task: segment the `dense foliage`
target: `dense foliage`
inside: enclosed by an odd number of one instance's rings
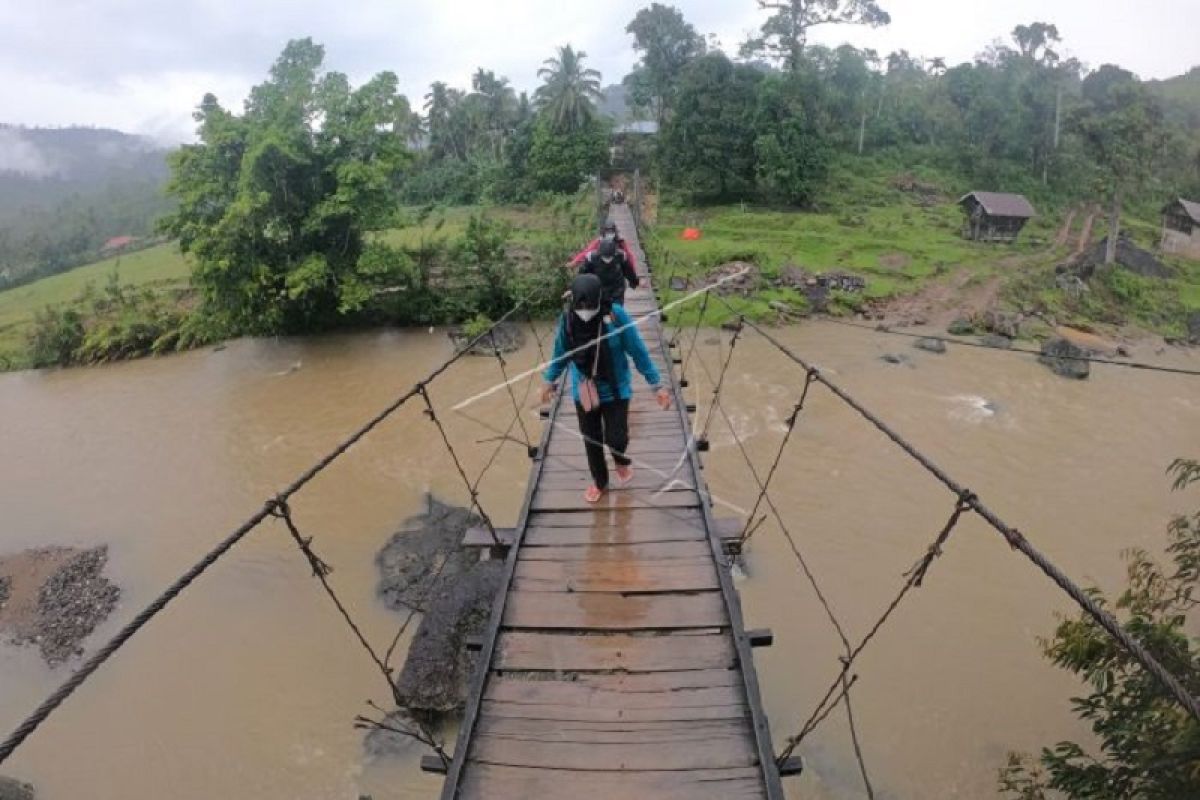
[[[253,88],[242,116],[226,111],[211,94],[205,97],[197,113],[200,144],[185,146],[171,157],[174,174],[169,189],[179,202],[178,210],[165,221],[164,230],[178,238],[182,249],[197,259],[192,281],[204,298],[206,311],[240,332],[269,333],[306,330],[331,324],[339,315],[359,310],[375,290],[391,283],[391,264],[377,258],[363,260],[366,231],[388,228],[395,214],[393,188],[409,156],[400,135],[411,116],[407,101],[397,93],[395,74],[382,73],[355,90],[340,72],[321,73],[323,49],[308,39],[290,42],[272,68],[269,80]]]
[[[1042,644],[1047,658],[1087,682],[1088,694],[1073,700],[1075,714],[1091,725],[1099,752],[1074,742],[1063,742],[1043,750],[1038,759],[1014,754],[1001,774],[1001,788],[1015,800],[1048,800],[1051,789],[1068,798],[1095,800],[1170,800],[1200,796],[1200,724],[1178,705],[1133,659],[1087,616],[1062,620],[1053,636]],[[1169,565],[1160,565],[1142,548],[1128,552],[1128,586],[1112,606],[1123,618],[1123,627],[1183,682],[1193,697],[1200,693],[1200,647],[1193,636],[1200,578],[1200,513],[1174,517],[1168,528]],[[1200,462],[1179,460],[1171,466],[1175,489],[1180,490],[1200,481]],[[1109,605],[1097,589],[1092,594]]]

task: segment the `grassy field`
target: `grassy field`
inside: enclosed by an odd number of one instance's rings
[[[661,274],[687,276],[694,287],[721,265],[736,261],[752,263],[762,272],[764,287],[747,298],[733,297],[729,302],[742,313],[764,320],[779,317],[769,304],[777,300],[799,309],[807,304],[799,291],[769,285],[785,268],[798,267],[807,273],[846,272],[863,277],[867,286],[861,294],[834,293],[830,311],[844,313],[901,296],[914,294],[934,283],[953,280],[956,285],[974,285],[999,277],[1006,300],[1039,300],[1045,309],[1067,322],[1138,325],[1165,335],[1180,335],[1184,311],[1200,309],[1200,262],[1166,258],[1179,274],[1175,280],[1159,281],[1123,273],[1112,286],[1101,285],[1081,305],[1064,304],[1054,283],[1054,268],[1070,257],[1083,222],[1078,215],[1071,231],[1074,238],[1065,247],[1054,244],[1067,210],[1044,205],[1013,245],[975,243],[961,238],[962,215],[956,204],[957,192],[944,177],[934,174],[859,174],[848,172],[835,177],[844,191],[835,194],[837,202],[811,213],[742,206],[687,208],[667,204],[660,207],[645,243]],[[1127,233],[1141,246],[1154,251],[1159,234],[1158,222],[1129,214],[1122,222]],[[710,304],[705,318],[715,324],[734,315],[723,304]],[[694,321],[699,309],[694,305],[677,315],[684,324]],[[681,237],[683,229],[699,228],[703,237],[692,242]],[[1104,235],[1102,218],[1097,218],[1095,240]],[[681,294],[663,289],[668,298]]]
[[[115,270],[123,284],[141,286],[179,287],[187,284],[189,269],[187,261],[174,243],[167,243],[133,253],[104,260],[0,293],[0,368],[19,368],[24,364],[25,339],[36,312],[48,306],[69,303],[77,299],[89,283],[101,288]]]

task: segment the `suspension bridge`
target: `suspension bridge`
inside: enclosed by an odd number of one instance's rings
[[[539,443],[528,447],[533,464],[515,527],[497,528],[480,503],[479,485],[496,455],[472,481],[462,466],[427,388],[496,329],[483,332],[355,431],[238,526],[107,641],[0,743],[1,764],[108,659],[217,561],[269,519],[279,518],[357,642],[375,664],[393,699],[400,703],[389,658],[413,616],[409,615],[386,651],[369,640],[329,581],[330,570],[288,505],[291,498],[392,415],[416,400],[439,432],[483,525],[468,532],[463,545],[504,560],[503,578],[483,634],[467,645],[479,654],[456,744],[450,753],[417,722],[410,728],[360,717],[357,721],[410,735],[435,750],[421,765],[445,776],[441,800],[484,798],[726,798],[783,800],[781,777],[801,771],[797,747],[838,708],[844,709],[867,797],[875,795],[861,751],[851,700],[856,660],[938,560],[963,516],[975,514],[1065,593],[1157,682],[1166,698],[1200,721],[1195,676],[1173,675],[1094,598],[1062,572],[1024,536],[873,412],[764,328],[742,318],[725,354],[700,436],[694,434],[683,389],[680,329],[668,337],[634,216],[627,205],[613,205],[608,213],[636,254],[643,284],[626,294],[626,305],[674,399],[671,410],[663,412],[644,391],[630,403],[630,457],[635,461],[636,477],[626,486],[614,487],[594,506],[582,498],[590,479],[570,393],[561,390],[547,411]],[[835,612],[770,492],[783,456],[813,388],[822,387],[879,431],[948,491],[948,518],[899,581],[894,597],[862,635],[853,635]],[[754,667],[753,648],[771,644],[771,631],[747,629],[729,568],[766,518],[773,518],[843,646],[827,691],[779,752],[773,745]],[[759,492],[749,514],[735,520],[716,518],[700,461],[713,413],[726,414],[719,396],[740,335],[747,330],[762,337],[803,371],[804,381],[771,464],[762,472],[734,437]],[[496,447],[508,445],[523,412],[511,384],[536,372],[510,378],[498,349],[496,357],[516,415]],[[706,287],[692,345],[710,301],[727,302]],[[497,321],[497,325],[519,314],[528,296]]]

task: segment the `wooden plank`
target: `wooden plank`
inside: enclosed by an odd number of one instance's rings
[[[544,592],[511,591],[504,609],[504,625],[509,628],[559,629],[613,631],[669,630],[677,628],[715,628],[728,624],[729,618],[720,592],[697,592],[693,594],[651,594],[627,595],[596,593]]]
[[[673,708],[740,705],[744,704],[744,697],[739,687],[731,686],[684,688],[660,691],[625,692],[618,689],[609,689],[580,684],[574,681],[550,680],[530,680],[506,677],[493,677],[488,683],[484,698],[500,702],[599,707],[619,709],[654,708]]]
[[[529,526],[546,527],[616,527],[632,529],[678,525],[705,530],[700,512],[696,509],[658,508],[636,509],[592,507],[573,511],[531,512],[528,522]]]
[[[694,490],[694,482],[689,471],[681,470],[674,473],[657,474],[664,471],[657,471],[649,469],[640,469],[635,466],[633,479],[629,482],[618,486],[614,475],[610,477],[609,491],[642,491],[675,490],[679,489]],[[545,474],[539,484],[541,488],[569,489],[581,492],[592,483],[592,478],[585,468],[571,471],[562,470]]]
[[[693,491],[653,492],[649,490],[634,490],[619,492],[607,492],[594,504],[586,502],[580,490],[539,489],[534,495],[531,504],[532,511],[562,511],[598,509],[651,509],[674,508],[698,508],[700,504],[699,495]]]
[[[741,681],[737,669],[696,669],[671,672],[619,673],[576,673],[571,676],[571,682],[578,685],[623,692],[654,692],[686,688],[700,688],[722,686],[741,686]]]
[[[658,770],[682,770],[749,767],[756,765],[756,756],[750,738],[739,732],[700,741],[680,741],[596,743],[533,741],[488,735],[477,735],[470,750],[470,761],[498,765],[597,771]]]
[[[498,737],[539,741],[591,743],[621,743],[676,741],[700,741],[717,737],[739,735],[752,739],[749,718],[712,720],[659,721],[642,722],[621,720],[617,722],[602,721],[554,720],[527,719],[515,717],[488,717],[480,721],[479,732]]]
[[[734,650],[732,638],[725,633],[705,634],[679,634],[660,636],[637,636],[625,634],[602,636],[575,636],[567,634],[515,631],[503,633],[499,638],[493,667],[504,670],[549,670],[653,672],[691,670],[728,669],[734,666]]]
[[[641,544],[616,544],[601,542],[572,546],[531,546],[527,542],[520,554],[520,561],[525,562],[541,561],[552,562],[574,562],[583,561],[593,563],[633,561],[692,562],[711,563],[711,549],[705,541],[673,541]]]
[[[638,593],[714,590],[719,588],[715,567],[710,560],[684,563],[655,561],[557,562],[520,560],[516,568],[514,590],[520,592]]]
[[[587,771],[499,766],[470,762],[459,795],[460,800],[591,800],[645,800],[650,797],[659,800],[761,800],[765,798],[760,771],[756,768],[706,769],[683,772],[659,771],[617,772]]]
[[[529,529],[523,543],[523,547],[555,546],[600,546],[613,543],[626,544],[663,543],[685,541],[707,541],[703,528],[680,526],[673,527],[639,528],[628,530],[620,530],[608,528],[591,528],[541,527]]]
[[[659,476],[685,476],[690,473],[685,454],[679,451],[668,453],[646,453],[631,457],[635,471],[639,470]],[[587,476],[589,468],[582,446],[577,451],[567,454],[545,454],[543,458],[544,473],[571,472]]]
[[[578,706],[554,704],[511,703],[484,699],[481,708],[481,719],[516,718],[560,722],[564,721],[587,722],[677,722],[748,719],[749,708],[743,703],[720,706],[710,705],[687,707],[632,708],[628,709],[597,706]]]

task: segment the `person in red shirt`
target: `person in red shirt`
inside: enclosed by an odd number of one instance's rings
[[[607,237],[611,237],[615,239],[632,271],[636,274],[636,260],[626,241],[618,235],[617,226],[612,222],[608,222],[601,228],[601,236],[593,240],[581,251],[574,256],[569,263],[570,267],[577,268],[583,264],[590,254],[597,251],[602,240]]]

